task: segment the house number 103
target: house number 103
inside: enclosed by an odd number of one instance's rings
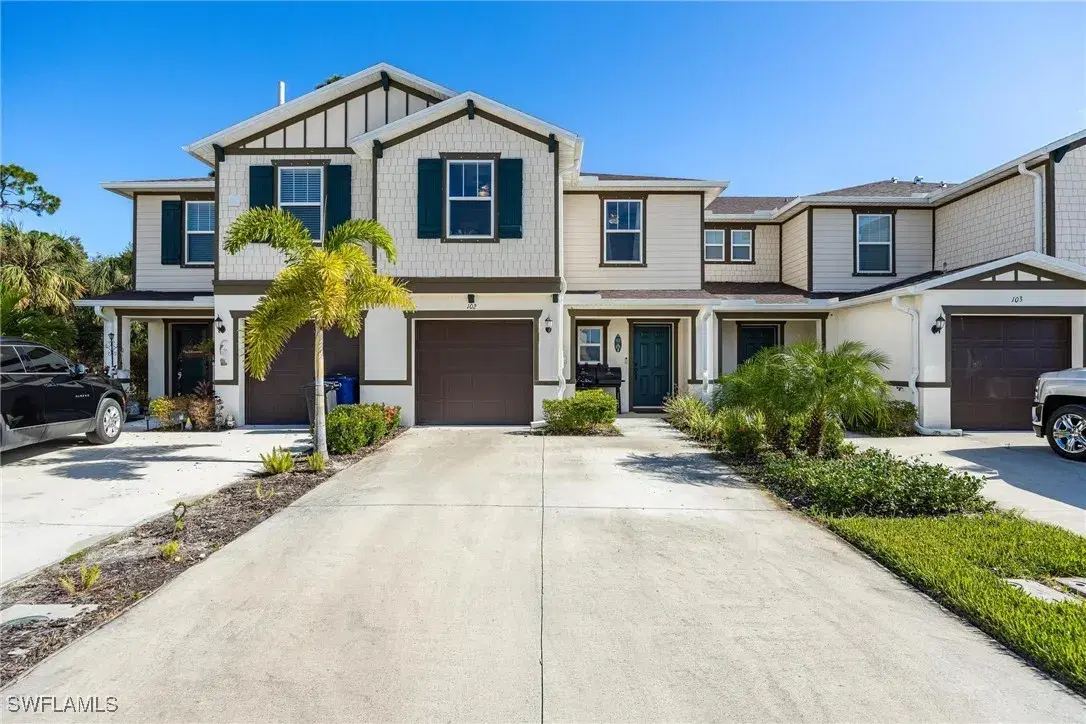
[[[1011,297],[1011,302],[1014,303],[1019,303],[1023,302],[1023,296],[1019,295],[1016,295]]]

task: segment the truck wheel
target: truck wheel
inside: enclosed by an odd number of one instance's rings
[[[124,415],[119,403],[111,398],[106,398],[99,406],[95,429],[87,434],[88,440],[93,444],[110,444],[116,441],[120,434],[124,419]]]
[[[1051,448],[1060,456],[1074,461],[1086,462],[1086,406],[1073,404],[1058,408],[1049,418],[1046,425],[1046,435]]]

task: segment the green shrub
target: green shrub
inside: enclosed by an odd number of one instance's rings
[[[718,413],[718,417],[722,418],[722,444],[727,451],[740,458],[753,458],[758,456],[765,442],[764,420],[760,414],[737,408],[724,408]]]
[[[915,434],[914,425],[917,419],[917,410],[915,405],[909,401],[899,400],[887,400],[884,414],[874,419],[863,420],[858,418],[846,419],[845,425],[848,431],[875,436],[907,436]]]
[[[350,454],[378,441],[386,435],[388,430],[386,407],[379,403],[367,403],[356,405],[343,405],[335,408],[326,416],[326,425],[329,451],[334,454]],[[394,417],[399,415],[397,410]]]
[[[265,473],[272,475],[291,471],[294,467],[295,463],[292,455],[288,450],[278,446],[273,448],[271,453],[261,454],[261,459]]]
[[[870,449],[840,460],[774,457],[766,459],[763,471],[765,483],[778,494],[800,507],[807,508],[817,514],[832,516],[867,515],[889,517],[906,517],[982,511],[991,508],[991,503],[978,495],[984,480],[968,474],[953,472],[945,466],[901,459],[883,450]]]
[[[318,452],[314,452],[306,457],[307,468],[314,472],[323,472],[326,467],[326,458]]]
[[[693,408],[687,420],[686,432],[696,440],[705,443],[713,443],[719,441],[722,435],[723,417],[719,417],[712,414],[706,405]]]
[[[174,403],[169,397],[157,397],[149,402],[149,407],[150,415],[157,420],[162,427],[171,427],[174,423],[172,418],[174,411]]]
[[[180,548],[180,542],[176,540],[170,540],[159,546],[159,551],[162,558],[168,561],[173,561],[176,557]]]
[[[582,434],[591,432],[599,428],[613,424],[617,416],[617,399],[602,388],[576,391],[570,398],[544,400],[544,418],[547,432],[551,434]]]
[[[669,423],[680,430],[688,431],[690,423],[690,418],[701,411],[708,412],[708,405],[699,397],[690,393],[680,393],[665,399],[663,406],[665,418]]]
[[[824,431],[822,446],[822,456],[829,459],[836,459],[853,454],[856,449],[854,445],[846,442],[844,426],[837,418],[831,418]]]

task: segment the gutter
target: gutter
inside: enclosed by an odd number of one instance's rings
[[[699,313],[694,324],[702,323],[702,332],[703,348],[701,357],[702,367],[703,393],[707,396],[709,395],[712,383],[710,375],[711,370],[709,346],[710,334],[712,330],[711,321],[713,318],[713,306],[705,306]]]
[[[919,313],[914,307],[901,305],[901,295],[894,295],[891,299],[892,306],[897,310],[910,316],[912,329],[911,339],[912,345],[912,368],[908,383],[913,402],[919,413],[920,407],[919,394],[917,384],[920,372],[920,362],[919,358],[920,346],[920,336]],[[956,429],[927,428],[921,425],[917,420],[914,424],[914,428],[920,435],[931,436],[962,436],[962,430]]]
[[[1017,170],[1020,175],[1029,176],[1033,178],[1034,195],[1034,251],[1039,254],[1044,254],[1043,231],[1043,178],[1040,173],[1027,169],[1025,162],[1020,162],[1017,166]]]

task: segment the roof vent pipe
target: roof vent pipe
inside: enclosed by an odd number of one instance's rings
[[[923,177],[918,175],[916,177],[915,175],[913,182],[918,185],[922,183],[923,181]]]
[[[1042,218],[1043,212],[1043,185],[1042,187],[1043,178],[1041,174],[1027,169],[1024,162],[1018,164],[1017,169],[1019,174],[1032,177],[1034,182],[1034,251],[1039,254],[1045,254],[1043,239],[1043,222]]]
[[[286,86],[285,81],[278,81],[278,105],[283,105],[286,101]]]

